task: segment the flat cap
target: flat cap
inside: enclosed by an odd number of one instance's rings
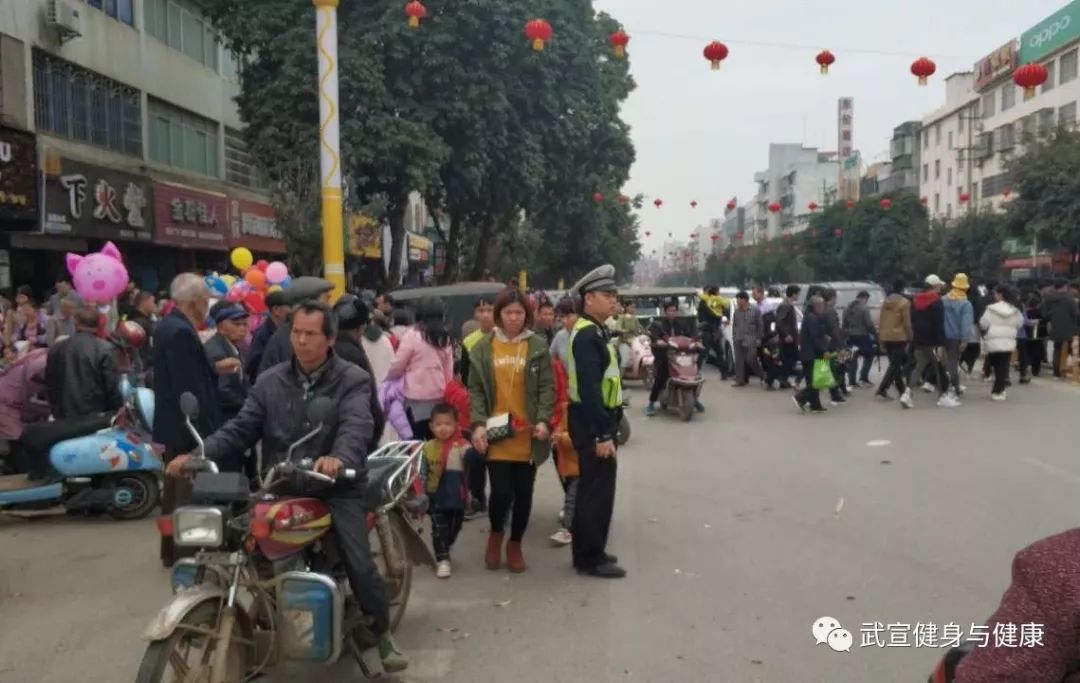
[[[617,292],[617,288],[615,278],[615,269],[613,265],[609,264],[604,264],[591,271],[574,284],[571,290],[578,292],[583,295],[590,292],[600,291]]]
[[[290,305],[294,305],[308,299],[317,299],[320,295],[333,290],[334,285],[327,280],[320,278],[309,276],[302,276],[294,279],[284,291],[286,302]]]

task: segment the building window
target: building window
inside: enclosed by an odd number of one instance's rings
[[[217,71],[219,62],[219,42],[209,21],[205,20],[198,8],[191,0],[145,0],[145,29],[148,34],[213,70]]]
[[[133,8],[134,0],[85,0],[88,5],[102,11],[111,17],[130,26],[134,26],[134,13]]]
[[[1067,126],[1073,124],[1076,119],[1076,114],[1077,106],[1076,102],[1070,102],[1060,107],[1058,111],[1058,124],[1062,126]]]
[[[970,115],[968,112],[961,110],[957,118],[958,122],[958,133],[963,135],[965,122],[965,118]]]
[[[1016,86],[1010,82],[1004,85],[1001,90],[1001,111],[1004,112],[1011,108],[1015,105],[1016,97]]]
[[[934,164],[935,172],[935,179],[940,179],[941,163],[940,158],[939,160],[935,160]]]
[[[35,114],[35,124],[38,130],[137,156],[142,154],[142,122],[140,92],[133,88],[35,49],[33,55]]]
[[[928,164],[923,164],[922,169],[922,179],[925,180],[929,180],[929,168]]]
[[[247,149],[246,143],[240,131],[225,127],[225,176],[227,181],[252,188],[266,187]]]
[[[150,127],[149,144],[150,159],[155,162],[218,178],[218,123],[154,99],[149,99],[149,123]]]
[[[934,197],[934,209],[935,213],[940,212],[940,194],[935,192]]]
[[[953,174],[953,170],[950,166],[947,170],[947,186],[951,186],[952,184]]]
[[[941,141],[941,126],[940,122],[935,125],[935,145],[940,147]]]
[[[1042,92],[1044,93],[1052,90],[1055,86],[1055,70],[1056,62],[1052,60],[1044,64],[1044,66],[1047,70],[1047,78],[1042,87]]]
[[[947,135],[947,139],[948,149],[952,150],[953,148],[953,132],[949,131]]]
[[[1000,194],[1005,188],[1010,186],[1010,179],[1007,173],[1002,173],[982,179],[981,192],[982,197],[991,197]]]
[[[983,118],[991,118],[995,113],[995,93],[991,91],[982,96],[981,106]]]
[[[921,132],[923,143],[923,148],[928,150],[929,144],[929,131],[925,129]]]
[[[1077,67],[1078,59],[1077,50],[1075,49],[1063,55],[1060,59],[1060,66],[1059,85],[1062,85],[1077,78]]]
[[[946,217],[951,219],[952,215],[952,205],[951,203],[947,205],[946,212]]]

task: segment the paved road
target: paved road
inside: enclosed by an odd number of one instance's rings
[[[1000,600],[1013,552],[1035,539],[1074,526],[1080,478],[1074,430],[1080,391],[1047,381],[1011,390],[1008,404],[989,403],[986,385],[973,385],[966,405],[953,411],[936,410],[924,394],[914,412],[876,401],[864,390],[852,402],[821,417],[797,414],[787,394],[722,386],[710,371],[706,415],[687,426],[672,417],[639,418],[643,395],[635,391],[634,435],[621,455],[618,506],[612,546],[632,573],[627,580],[606,583],[571,573],[567,550],[547,547],[547,536],[555,530],[560,491],[549,466],[543,470],[526,550],[530,571],[520,576],[485,571],[480,564],[486,521],[468,522],[455,551],[456,575],[443,583],[425,574],[418,582],[398,640],[414,661],[406,680],[474,683],[512,677],[525,682],[597,681],[858,682],[923,681],[941,651],[911,648],[860,648],[862,622],[966,624],[984,619]],[[112,683],[132,680],[144,647],[140,631],[168,595],[167,576],[157,563],[154,524],[59,518],[33,521],[0,520],[0,681]],[[814,644],[809,627],[822,614],[836,618],[855,635],[851,653],[838,653]],[[349,677],[354,665],[343,661],[334,669],[304,668],[275,680],[337,681]]]

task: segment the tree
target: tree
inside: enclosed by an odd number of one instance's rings
[[[1051,247],[1059,246],[1069,248],[1075,255],[1080,244],[1080,174],[1076,173],[1080,165],[1080,133],[1061,128],[1044,137],[1025,140],[1024,152],[1006,161],[1006,170],[1012,182],[1012,190],[1017,196],[1009,203],[1010,225],[1024,226],[1028,234]]]
[[[966,213],[948,228],[939,227],[937,231],[941,236],[939,251],[940,257],[933,271],[943,275],[963,272],[984,282],[998,279],[1005,256],[1003,245],[1005,238],[1009,236],[1011,220],[1008,216],[988,210],[973,210]]]

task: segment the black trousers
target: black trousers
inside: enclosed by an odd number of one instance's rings
[[[532,506],[536,469],[532,463],[488,461],[488,469],[491,485],[489,504],[489,517],[492,533],[503,533],[507,516],[512,507],[510,541],[521,541],[528,524]]]
[[[333,528],[352,592],[362,612],[372,619],[372,631],[379,636],[389,630],[389,602],[383,581],[372,558],[368,531],[366,524],[366,511],[363,498],[338,498],[325,499],[331,511]]]
[[[847,362],[848,384],[855,385],[857,380],[865,383],[869,383],[869,376],[875,356],[872,338],[868,335],[854,335],[849,337],[849,344],[856,347],[859,351]],[[862,362],[861,371],[858,366],[860,358]]]
[[[905,377],[908,358],[906,342],[885,342],[885,348],[889,363],[886,373],[877,391],[883,394],[887,392],[893,384],[901,395],[905,392]]]
[[[617,471],[617,457],[599,458],[596,453],[595,443],[575,440],[575,446],[579,454],[580,474],[572,526],[572,549],[573,565],[578,568],[592,568],[605,562],[606,551],[615,498]]]
[[[469,490],[473,506],[482,509],[486,507],[487,499],[486,493],[487,479],[487,470],[485,466],[480,465],[467,468],[467,474]]]
[[[996,352],[988,354],[994,377],[992,393],[999,394],[1005,392],[1010,368],[1011,352]]]
[[[808,405],[815,410],[820,410],[823,408],[820,397],[820,390],[813,388],[813,374],[814,360],[803,359],[803,371],[804,387],[796,396],[797,401],[802,405]]]
[[[655,403],[658,399],[661,393],[666,390],[666,385],[670,375],[670,371],[666,351],[659,349],[654,349],[654,355],[655,379],[649,395],[649,403]]]
[[[796,367],[798,360],[799,352],[797,343],[793,342],[791,343],[782,343],[780,347],[780,375],[781,383],[786,384],[796,373]]]
[[[960,366],[966,366],[968,374],[974,373],[975,364],[979,357],[981,352],[981,344],[977,342],[969,343],[961,355]]]
[[[445,510],[441,509],[436,509],[431,512],[432,540],[433,547],[437,560],[441,561],[450,559],[450,551],[461,529],[464,519],[464,509]]]
[[[1043,363],[1045,362],[1046,344],[1044,339],[1028,339],[1019,341],[1023,351],[1022,359],[1026,356],[1031,375],[1036,376],[1040,375]]]

